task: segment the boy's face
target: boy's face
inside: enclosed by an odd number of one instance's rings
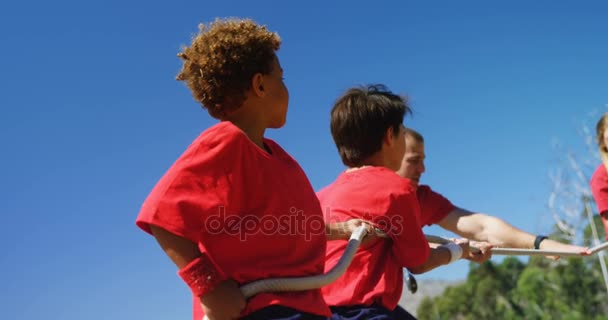
[[[417,186],[422,175],[425,171],[425,167],[424,162],[425,158],[424,143],[416,141],[417,140],[409,136],[406,136],[406,141],[405,154],[402,160],[401,166],[397,172],[401,177],[409,179]]]
[[[264,75],[264,89],[269,91],[266,97],[265,108],[267,108],[267,119],[269,128],[279,128],[285,125],[288,106],[289,96],[288,90],[283,81],[283,71],[279,62],[278,58],[275,58],[272,64],[272,70],[268,75]]]

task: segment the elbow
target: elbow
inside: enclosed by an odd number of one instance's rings
[[[418,256],[418,260],[417,258],[415,262],[410,260],[411,263],[408,265],[403,266],[408,269],[412,274],[420,274],[425,273],[433,269],[433,260],[434,250],[426,251],[426,254]]]
[[[420,266],[408,268],[409,272],[413,274],[418,275],[426,272],[429,271],[429,267],[428,269],[427,266],[423,265]]]

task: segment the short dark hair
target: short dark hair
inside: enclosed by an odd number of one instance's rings
[[[413,129],[409,128],[405,128],[405,133],[406,137],[412,137],[416,142],[420,143],[424,143],[424,137],[417,131]]]
[[[388,90],[384,85],[377,84],[352,88],[346,91],[335,103],[332,109],[330,125],[333,138],[343,163],[347,166],[352,167],[361,166],[366,159],[381,150],[383,138],[389,128],[393,128],[394,132],[398,132],[406,113],[411,113],[406,97],[395,94]]]

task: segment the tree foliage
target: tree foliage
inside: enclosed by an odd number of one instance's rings
[[[507,257],[499,263],[489,261],[480,265],[472,264],[465,283],[447,288],[443,294],[432,299],[428,298],[424,299],[418,309],[417,315],[420,320],[461,319],[540,319],[544,320],[571,319],[586,319],[608,320],[608,296],[603,280],[597,256],[583,258],[575,257],[554,261],[540,257],[532,257],[526,262],[514,257]],[[586,230],[586,243],[590,243],[590,231]]]

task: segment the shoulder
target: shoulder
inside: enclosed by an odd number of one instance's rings
[[[319,200],[323,199],[326,195],[327,194],[330,187],[330,185],[329,185],[322,188],[316,192],[316,195]]]
[[[603,178],[608,177],[608,173],[605,165],[603,163],[599,165],[598,165],[593,174],[592,179],[595,178]]]
[[[428,195],[433,193],[434,191],[427,185],[419,185],[417,189],[417,195],[420,197],[428,196]]]
[[[396,172],[384,167],[375,167],[363,172],[364,178],[371,185],[370,188],[377,188],[378,191],[382,193],[387,193],[397,195],[403,195],[408,194],[415,195],[416,192],[416,188],[411,181],[400,176]]]
[[[285,150],[276,142],[273,140],[268,138],[264,138],[264,142],[267,147],[272,151],[273,155],[274,156],[279,158],[285,162],[289,162],[296,163],[298,162]]]
[[[193,143],[194,146],[202,146],[210,148],[224,148],[232,146],[237,143],[244,141],[246,138],[245,134],[237,127],[233,124],[227,121],[223,121],[203,131]]]
[[[248,142],[248,139],[240,129],[228,121],[223,121],[203,131],[191,144],[180,158],[184,166],[206,164],[217,162],[226,163],[239,158],[241,154],[240,149],[241,151]]]
[[[396,206],[417,206],[418,201],[416,195],[416,188],[409,179],[403,178],[396,173],[389,169],[381,167],[374,170],[370,170],[367,177],[364,177],[368,189],[378,203],[383,203],[389,207]]]
[[[419,185],[416,191],[417,195],[418,198],[422,200],[423,199],[429,199],[429,198],[433,199],[440,198],[445,198],[443,195],[437,192],[427,185]]]
[[[608,182],[608,173],[604,164],[602,162],[596,169],[593,174],[590,182],[592,186],[595,185],[600,184],[604,184]]]

